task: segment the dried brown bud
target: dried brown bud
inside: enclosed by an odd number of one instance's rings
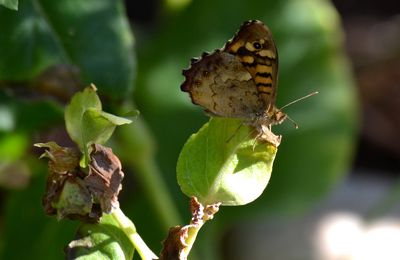
[[[122,169],[121,163],[117,156],[114,155],[111,148],[108,148],[98,144],[92,144],[92,151],[90,155],[91,160],[89,166],[89,175],[85,178],[85,182],[88,188],[94,197],[95,201],[100,203],[102,211],[109,214],[113,208],[119,208],[118,196],[119,192],[122,188],[121,182],[124,176]]]
[[[163,248],[160,254],[160,260],[183,260],[187,259],[185,255],[183,253],[183,249],[187,246],[185,242],[186,239],[188,235],[188,227],[186,226],[182,228],[181,226],[176,226],[171,228],[170,227],[169,232],[167,237],[163,242]]]
[[[43,148],[49,148],[41,155],[40,159],[45,157],[49,159],[48,165],[49,167],[49,175],[47,180],[46,191],[42,201],[46,214],[51,215],[57,214],[57,210],[53,205],[58,202],[59,198],[67,179],[77,175],[79,168],[79,160],[80,154],[79,150],[72,148],[62,147],[54,142],[50,142],[44,143],[35,144],[35,146]]]
[[[163,248],[160,255],[160,259],[169,260],[186,260],[195,238],[198,231],[204,223],[208,220],[212,219],[215,213],[218,212],[221,203],[217,203],[210,205],[203,206],[198,200],[197,197],[192,197],[190,203],[190,209],[192,214],[192,218],[190,224],[182,227],[181,226],[177,226],[170,228],[168,236],[163,243]],[[191,238],[188,238],[190,234]]]
[[[43,204],[46,214],[51,215],[57,215],[59,219],[65,218],[72,219],[79,219],[86,222],[95,222],[99,220],[103,213],[110,213],[113,208],[119,207],[118,198],[118,194],[122,187],[121,182],[124,175],[121,169],[121,164],[118,158],[113,154],[111,149],[97,144],[92,145],[92,151],[90,155],[89,175],[79,165],[81,154],[78,149],[62,147],[53,142],[44,144],[36,144],[37,147],[41,147],[48,148],[41,157],[45,157],[49,158],[49,169],[50,173],[47,180],[46,192],[43,198]]]

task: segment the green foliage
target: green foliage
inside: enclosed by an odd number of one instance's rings
[[[132,259],[134,253],[134,249],[131,243],[117,222],[113,215],[104,215],[101,219],[101,224],[82,224],[79,228],[77,235],[77,240],[72,241],[69,245],[67,256],[80,260],[89,259]]]
[[[86,129],[83,126],[84,123],[83,118],[85,113],[90,109],[100,111],[102,110],[102,105],[100,99],[96,93],[96,89],[90,87],[79,93],[75,94],[70,103],[65,110],[65,120],[66,128],[71,139],[82,149],[87,145],[87,143],[83,136]]]
[[[250,128],[242,124],[240,120],[230,119],[213,118],[199,130],[199,132],[191,136],[183,148],[178,161],[177,168],[177,176],[178,182],[183,192],[189,197],[196,196],[202,205],[210,205],[216,203],[222,203],[222,205],[243,205],[253,201],[260,196],[266,187],[271,176],[272,166],[277,150],[274,146],[266,143],[262,143],[255,140]]]
[[[38,136],[39,132],[53,127],[62,122],[63,110],[55,101],[33,99],[29,94],[36,89],[32,83],[38,75],[51,66],[59,64],[73,64],[79,69],[84,85],[94,83],[99,86],[101,94],[108,96],[108,102],[128,97],[132,88],[135,71],[135,58],[133,52],[133,37],[126,18],[122,1],[103,0],[99,1],[34,1],[29,0],[20,2],[18,13],[0,7],[0,112],[0,120],[3,124],[1,141],[4,145],[11,143],[17,145],[10,150],[20,158],[12,158],[28,165],[33,176],[28,188],[24,191],[9,193],[5,200],[7,206],[3,208],[5,224],[1,245],[0,258],[9,259],[61,259],[63,254],[62,249],[72,239],[76,224],[69,222],[58,223],[44,216],[41,200],[44,191],[46,171],[38,171],[30,159],[32,155],[25,153],[31,149],[26,149],[28,143],[34,143],[26,139],[33,135]],[[114,124],[120,120],[101,111],[96,115],[100,120],[104,118]],[[24,142],[14,139],[17,134],[24,137]],[[87,140],[95,137],[86,135]],[[49,249],[49,240],[52,245]]]
[[[116,116],[93,108],[89,108],[83,115],[82,120],[82,129],[86,129],[83,133],[83,139],[87,142],[104,144],[111,136],[116,126],[127,124],[131,123],[132,121],[128,119],[121,117]]]
[[[96,93],[96,89],[93,85],[74,95],[70,103],[66,108],[65,113],[65,118],[66,128],[70,137],[80,148],[83,152],[85,157],[83,166],[86,167],[89,160],[88,154],[89,154],[88,150],[90,145],[94,143],[103,144],[109,139],[117,126],[131,123],[131,120],[113,115],[102,111],[102,105],[100,100]]]
[[[133,86],[134,71],[133,38],[124,13],[124,9],[121,1],[95,0],[84,1],[74,0],[62,0],[55,3],[51,0],[28,1],[20,2],[19,12],[15,12],[2,8],[0,10],[0,27],[1,31],[0,40],[0,80],[28,80],[32,79],[49,66],[56,64],[72,64],[78,67],[82,76],[85,85],[93,83],[101,87],[99,92],[115,99],[124,98],[131,90]]]
[[[12,10],[18,10],[18,0],[0,0],[0,5],[2,5]]]

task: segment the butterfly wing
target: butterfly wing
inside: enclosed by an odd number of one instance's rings
[[[204,54],[200,60],[193,60],[190,68],[182,72],[186,79],[181,86],[181,90],[189,93],[193,103],[201,106],[209,113],[215,116],[251,119],[257,114],[265,110],[264,102],[260,96],[250,73],[234,55],[218,50],[211,54]]]
[[[270,109],[275,107],[275,103],[277,91],[278,71],[278,55],[276,47],[270,31],[261,21],[253,20],[244,23],[236,34],[232,40],[228,41],[223,50],[237,57],[243,65],[250,73],[254,81],[258,91],[263,100],[265,105],[265,109]]]

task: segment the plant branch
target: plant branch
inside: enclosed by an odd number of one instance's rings
[[[192,218],[189,225],[183,226],[177,226],[170,228],[168,236],[163,243],[163,248],[160,257],[161,260],[176,259],[182,260],[186,260],[191,250],[196,239],[198,233],[205,222],[213,218],[218,211],[221,203],[217,203],[209,205],[204,206],[200,203],[196,197],[192,197],[190,203],[190,207],[192,214]]]
[[[121,209],[117,208],[117,209],[113,210],[112,215],[118,223],[121,229],[127,236],[134,246],[135,248],[138,252],[142,259],[147,260],[158,259],[158,258],[145,243],[137,232],[135,227],[131,220],[125,216]]]

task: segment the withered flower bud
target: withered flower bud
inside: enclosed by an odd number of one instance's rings
[[[36,144],[35,146],[47,149],[41,158],[45,157],[49,158],[49,172],[45,194],[43,198],[43,204],[46,214],[51,215],[57,215],[59,219],[67,218],[70,219],[79,219],[86,222],[97,222],[103,213],[111,213],[112,209],[119,207],[118,194],[122,187],[121,182],[124,175],[121,169],[121,164],[118,158],[113,154],[111,149],[97,144],[92,145],[92,151],[90,154],[89,175],[79,165],[81,154],[79,150],[74,148],[61,147],[54,142]]]

